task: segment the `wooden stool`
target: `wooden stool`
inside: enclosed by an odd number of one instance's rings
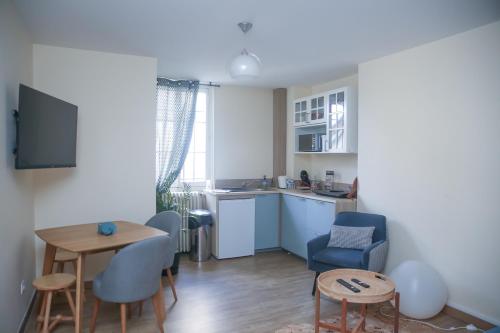
[[[61,249],[58,249],[54,260],[54,266],[57,262],[56,272],[59,273],[64,273],[64,267],[66,263],[72,263],[72,264],[75,276],[76,275],[77,269],[77,264],[78,254],[76,253]],[[85,302],[85,289],[83,289],[82,292],[82,297]]]
[[[75,283],[76,279],[74,275],[62,273],[55,273],[36,278],[33,282],[34,287],[43,294],[41,310],[37,318],[38,325],[37,326],[37,333],[41,328],[43,333],[48,333],[61,321],[74,321],[75,315],[75,304],[68,288]],[[54,316],[50,316],[51,305],[52,301],[53,293],[59,291],[64,291],[70,307],[73,316],[65,316],[58,314]]]
[[[56,271],[59,273],[63,273],[64,271],[64,267],[65,263],[69,263],[71,262],[73,266],[74,272],[76,274],[78,254],[73,252],[67,251],[62,249],[58,249],[55,256],[54,263],[55,265],[57,262],[57,267]]]

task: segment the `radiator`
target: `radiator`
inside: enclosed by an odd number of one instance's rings
[[[205,207],[205,196],[202,192],[192,191],[190,200],[187,203],[187,207],[183,206],[184,204],[182,198],[183,192],[172,192],[173,197],[175,202],[179,205],[177,210],[181,213],[182,221],[179,240],[179,245],[178,252],[190,252],[190,245],[188,223],[188,211],[195,209],[201,209]]]

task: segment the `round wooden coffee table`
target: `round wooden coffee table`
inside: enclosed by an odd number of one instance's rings
[[[322,273],[318,276],[315,297],[315,333],[319,332],[320,327],[338,331],[345,333],[350,332],[352,333],[364,331],[367,312],[367,304],[380,303],[391,300],[395,301],[394,333],[397,333],[399,329],[399,293],[395,291],[395,285],[390,278],[382,274],[365,270],[349,269],[336,269]],[[342,308],[340,326],[324,322],[320,320],[320,298],[321,294],[341,302]],[[361,318],[351,331],[347,326],[347,303],[353,303],[360,304],[360,312]],[[337,281],[340,278],[359,290],[359,292],[354,292],[347,288]],[[352,281],[352,279],[357,279],[370,286],[366,288]]]

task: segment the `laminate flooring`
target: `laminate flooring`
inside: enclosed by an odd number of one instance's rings
[[[221,260],[212,259],[208,262],[198,263],[191,262],[186,255],[182,255],[179,272],[175,277],[179,302],[174,302],[171,291],[164,277],[167,318],[164,323],[165,333],[231,333],[235,332],[248,333],[272,333],[276,330],[291,324],[312,323],[314,316],[314,299],[311,295],[311,291],[314,273],[307,270],[305,261],[284,251],[263,252],[251,257]],[[151,300],[144,303],[144,312],[139,318],[137,308],[133,307],[133,313],[127,324],[127,332],[157,332]],[[102,303],[97,321],[96,332],[120,332],[119,308],[116,304]],[[321,318],[330,318],[340,313],[340,307],[338,303],[323,298]],[[94,301],[91,290],[87,290],[84,311],[84,332],[88,332],[91,311]],[[463,322],[441,313],[431,321],[435,324],[446,326],[464,326]],[[56,301],[53,312],[70,311],[60,296]],[[54,332],[73,332],[74,328],[71,324],[60,324]],[[35,332],[35,317],[32,313],[25,332]],[[414,332],[433,332],[423,326]]]

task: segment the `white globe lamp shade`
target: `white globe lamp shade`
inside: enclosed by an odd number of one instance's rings
[[[240,55],[235,57],[230,64],[229,71],[231,76],[236,79],[249,79],[258,77],[260,75],[261,67],[261,62],[259,58],[255,54],[247,52],[246,50],[243,50]]]
[[[443,308],[448,298],[448,290],[442,278],[430,265],[417,261],[405,261],[395,268],[390,274],[391,279],[393,280],[396,286],[396,291],[400,292],[400,312],[409,317],[417,319],[427,319],[432,317],[439,313]]]

